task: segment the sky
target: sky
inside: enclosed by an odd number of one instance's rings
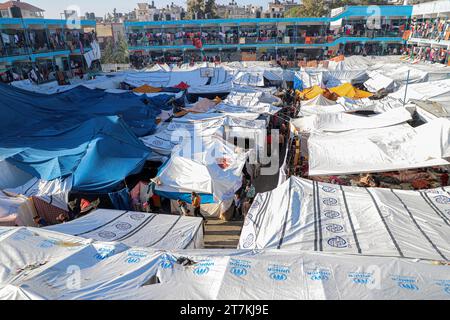
[[[82,15],[83,15],[87,12],[95,12],[96,16],[103,17],[108,12],[112,12],[115,7],[118,12],[129,12],[133,10],[138,2],[147,2],[151,3],[151,0],[135,0],[137,1],[129,0],[22,0],[45,10],[45,18],[59,18],[61,17],[60,13],[67,9],[71,9],[71,6],[78,6]],[[173,2],[178,5],[186,6],[186,0],[155,0],[156,7],[163,7]],[[241,5],[243,5],[255,3],[255,0],[236,0]],[[257,3],[263,7],[267,7],[268,0],[258,0]],[[220,4],[229,3],[231,0],[216,0],[216,3]]]

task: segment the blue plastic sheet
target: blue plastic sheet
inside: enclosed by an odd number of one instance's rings
[[[47,181],[72,176],[74,190],[89,192],[111,192],[128,175],[139,173],[151,151],[136,137],[136,132],[142,133],[152,131],[157,107],[146,105],[135,95],[110,94],[85,88],[77,88],[65,93],[48,96],[23,91],[0,84],[0,161],[5,160],[33,176]]]
[[[126,188],[117,192],[113,192],[108,194],[109,198],[110,198],[111,202],[116,210],[126,210],[130,211],[132,210],[131,203],[131,199],[129,194],[129,190],[130,189]]]
[[[133,93],[114,94],[99,90],[93,90],[80,86],[66,92],[52,95],[44,95],[21,90],[8,85],[0,85],[0,111],[2,118],[0,122],[0,134],[16,134],[14,129],[11,133],[11,128],[21,129],[24,119],[37,130],[43,130],[67,128],[90,119],[95,116],[120,116],[138,137],[153,134],[156,128],[156,117],[164,110],[171,110],[173,96],[164,94],[149,98],[143,96],[139,97]]]
[[[0,144],[0,160],[6,160],[20,169],[38,178],[48,181],[58,178],[72,176],[74,190],[103,192],[111,190],[127,176],[141,171],[150,153],[149,149],[139,140],[125,123],[119,117],[97,117],[80,124],[59,131],[51,130],[34,131],[29,126],[23,125],[24,132],[20,137],[2,137]]]

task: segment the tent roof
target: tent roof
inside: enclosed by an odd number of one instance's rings
[[[367,98],[373,96],[373,94],[372,93],[361,90],[358,89],[354,87],[349,83],[346,83],[342,85],[337,87],[331,88],[330,91],[335,93],[341,97],[345,97],[355,99],[360,99]]]
[[[145,84],[139,87],[134,89],[133,92],[138,93],[157,93],[162,91],[162,89],[160,88],[158,88]]]
[[[402,124],[385,128],[365,129],[336,133],[312,133],[308,138],[309,160],[309,172],[310,176],[378,172],[383,172],[450,164],[444,159],[450,155],[450,122],[443,119],[437,119],[424,125],[414,128],[407,124]]]
[[[235,192],[242,186],[242,171],[246,161],[248,154],[241,150],[237,150],[235,146],[217,137],[205,137],[199,139],[202,145],[192,144],[191,141],[187,141],[175,149],[170,160],[164,166],[158,174],[157,178],[160,183],[156,186],[156,191],[165,192],[189,193],[193,191],[205,194],[213,194],[216,199],[223,201],[233,199]],[[225,167],[221,166],[225,162]]]
[[[161,300],[168,299],[198,300],[320,299],[443,299],[447,297],[446,288],[440,284],[446,282],[449,266],[407,259],[279,250],[250,251],[240,250],[179,250],[163,251],[146,248],[129,247],[119,243],[91,241],[41,229],[11,228],[0,228],[0,244],[4,249],[0,254],[0,297],[5,299],[90,300],[140,300]],[[83,276],[78,286],[67,286],[74,277],[70,271],[76,265]],[[185,261],[188,256],[193,265],[184,266],[177,261]],[[373,272],[374,268],[384,275],[381,279]],[[376,291],[371,285],[377,285]]]
[[[201,227],[202,221],[200,218],[146,213],[99,209],[83,217],[68,223],[53,226],[45,228],[48,230],[98,241],[105,241],[112,242],[119,241],[129,246],[138,247],[150,247],[160,249],[182,249],[193,248],[198,249],[203,247],[203,231]]]
[[[316,97],[306,101],[303,101],[301,104],[302,108],[304,106],[328,106],[335,105],[336,103],[336,102],[327,98],[322,94],[320,94],[316,96]]]
[[[352,130],[381,128],[400,124],[412,120],[411,113],[404,108],[397,108],[384,113],[375,115],[376,116],[365,117],[357,115],[344,113],[327,113],[315,115],[309,117],[297,119],[292,122],[299,131],[306,131],[339,132]]]
[[[404,257],[435,260],[448,260],[450,256],[450,221],[442,213],[450,202],[449,188],[428,190],[422,192],[371,188],[340,187],[340,186],[291,177],[288,181],[271,192],[257,195],[253,205],[250,210],[242,234],[239,249],[261,249],[265,248],[329,252],[345,254],[356,254],[395,257]]]

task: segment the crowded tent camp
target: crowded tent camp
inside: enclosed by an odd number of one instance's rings
[[[20,78],[0,85],[0,300],[257,300],[450,299],[450,68],[414,58],[406,50],[404,55],[379,56],[334,54],[286,69],[278,60],[223,62],[219,59],[194,63],[154,63],[139,69],[126,69],[115,72],[98,71],[93,76],[40,83]],[[199,34],[187,32],[130,32],[124,42],[159,46],[191,43],[203,55],[196,36],[206,43],[236,44],[240,37],[252,37],[262,42],[285,37],[287,32],[267,30]],[[88,58],[91,63],[100,59],[94,32],[81,36],[77,32],[73,43],[94,46]],[[437,38],[447,22],[441,21],[434,26],[415,23],[414,35]],[[76,264],[82,274],[78,286],[67,286],[70,276],[65,270]],[[344,26],[346,36],[356,36],[366,31]],[[54,34],[54,45],[60,43],[62,34]],[[39,36],[32,43],[40,49]]]

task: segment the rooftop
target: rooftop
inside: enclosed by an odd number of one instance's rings
[[[9,2],[1,3],[0,4],[0,10],[2,10],[9,9],[13,7],[17,7],[23,10],[25,10],[35,12],[45,12],[45,10],[39,8],[28,3],[19,1],[7,1]]]

